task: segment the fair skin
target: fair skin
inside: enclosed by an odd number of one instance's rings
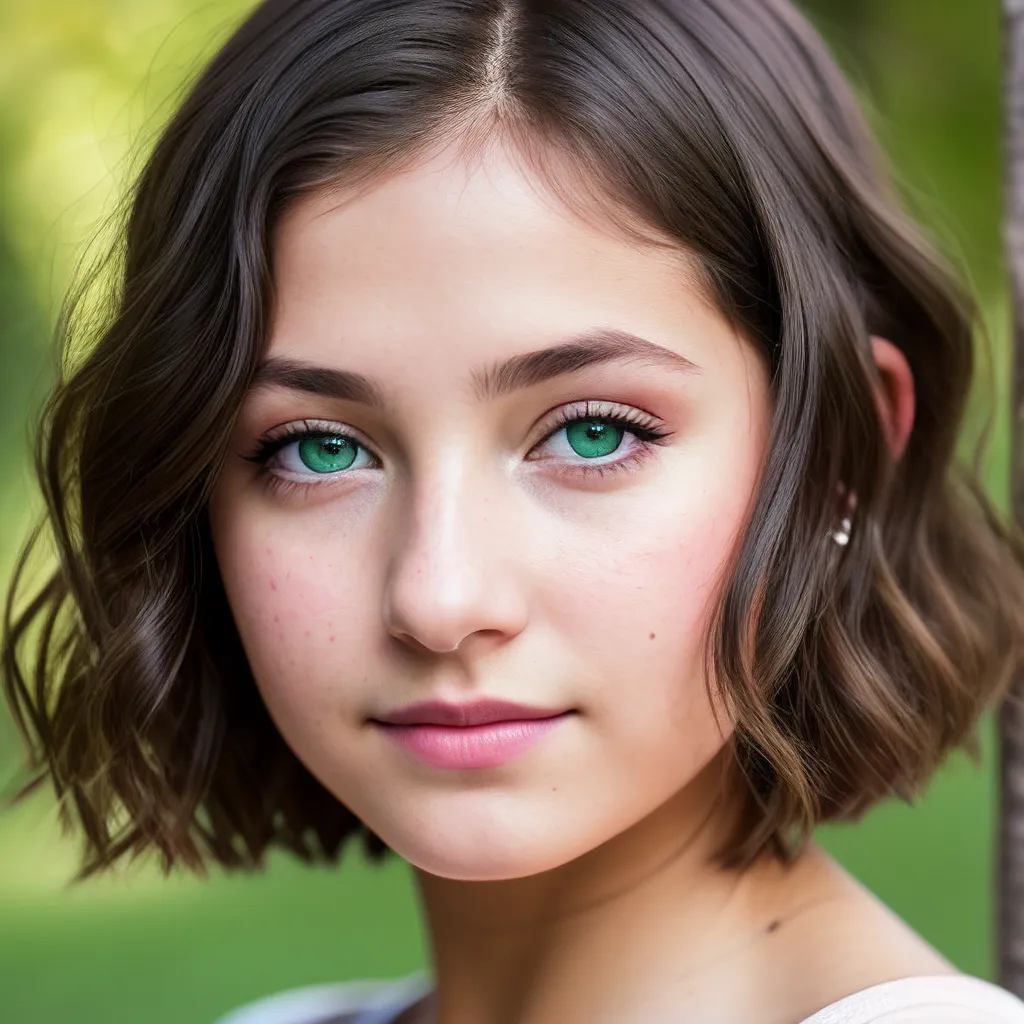
[[[687,258],[642,246],[562,210],[507,152],[496,147],[471,164],[441,152],[353,197],[307,197],[287,212],[274,237],[275,304],[267,355],[279,367],[248,394],[210,510],[220,570],[257,685],[278,729],[309,770],[415,870],[431,944],[437,992],[403,1014],[403,1024],[534,1024],[740,1020],[756,1024],[789,1024],[853,990],[909,974],[943,973],[953,969],[812,844],[788,871],[763,858],[744,874],[723,872],[708,861],[736,803],[722,783],[732,728],[727,710],[708,701],[702,669],[702,629],[748,515],[767,441],[770,413],[767,362],[708,301]],[[532,748],[500,767],[454,770],[425,766],[384,737],[368,719],[419,700],[469,701],[484,695],[576,713]],[[594,363],[502,394],[481,395],[477,370],[602,330],[646,339],[645,355]],[[874,338],[880,412],[894,453],[901,453],[913,419],[913,382],[900,352]],[[297,441],[285,441],[261,468],[243,457],[305,422],[306,429],[357,441],[355,462],[343,469],[309,468]],[[619,417],[666,436],[646,444],[627,429],[607,456],[579,455],[558,412],[583,421]],[[378,408],[357,393],[314,394],[281,371],[282,361],[361,375],[374,381],[386,404]]]

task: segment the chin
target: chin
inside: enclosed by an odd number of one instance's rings
[[[537,875],[561,866],[574,857],[562,858],[540,852],[530,855],[514,849],[496,849],[487,850],[434,846],[430,848],[422,847],[406,853],[394,847],[398,853],[416,869],[437,877],[457,881],[501,881]]]
[[[410,830],[407,822],[402,829],[374,828],[375,833],[414,868],[438,877],[463,881],[499,881],[536,875],[558,868],[588,852],[593,846],[588,843],[571,842],[564,825],[535,822],[525,829],[517,823],[497,823],[492,818],[484,825],[465,821],[433,822],[418,830]]]

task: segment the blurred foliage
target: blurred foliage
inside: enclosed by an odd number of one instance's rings
[[[357,976],[402,973],[424,963],[408,875],[398,863],[378,873],[354,862],[340,872],[304,870],[277,857],[268,875],[250,879],[162,879],[150,868],[64,892],[77,853],[74,842],[57,838],[51,803],[45,796],[0,817],[0,977],[4,1019],[33,1024],[69,1019],[88,1024],[203,1022],[233,1003],[286,986]],[[110,216],[183,88],[251,4],[238,0],[35,0],[0,0],[0,350],[3,356],[0,392],[0,579],[8,571],[33,509],[26,434],[55,367],[49,339],[58,306],[79,261],[110,241]],[[1005,506],[1007,454],[1007,308],[999,220],[1001,203],[998,0],[806,0],[805,4],[858,89],[910,205],[974,282],[995,347],[996,391],[983,394],[974,414],[998,413],[988,482]],[[983,771],[971,771],[963,757],[955,756],[917,808],[887,804],[854,828],[822,830],[822,841],[864,881],[963,969],[988,976],[991,962],[990,870],[995,786],[991,729],[987,729]],[[0,785],[17,751],[9,729],[0,732]]]

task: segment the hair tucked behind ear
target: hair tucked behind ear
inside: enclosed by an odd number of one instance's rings
[[[913,795],[954,745],[970,743],[975,724],[1021,664],[1024,629],[1024,545],[993,511],[973,473],[953,462],[972,372],[972,309],[954,280],[897,207],[853,100],[818,37],[784,0],[269,0],[258,7],[208,67],[164,132],[134,189],[117,292],[101,330],[71,304],[61,334],[88,346],[82,363],[65,374],[45,408],[37,464],[60,564],[34,591],[19,572],[6,607],[3,688],[31,751],[29,791],[48,777],[86,833],[89,851],[80,878],[150,846],[200,872],[208,857],[231,867],[256,867],[273,844],[307,859],[336,857],[347,838],[360,833],[375,858],[387,848],[308,773],[274,728],[251,677],[212,556],[205,508],[234,420],[261,355],[271,286],[269,237],[287,204],[318,190],[368,184],[445,142],[473,148],[501,139],[578,212],[696,258],[710,296],[767,359],[772,379],[773,432],[751,518],[723,587],[708,646],[708,684],[721,688],[738,717],[735,751],[746,803],[720,859],[741,866],[767,848],[787,858],[818,821],[853,817],[887,794]],[[884,335],[904,352],[916,380],[916,420],[903,460],[893,466],[876,412],[870,334]],[[828,541],[840,481],[858,494],[857,526],[846,549]]]

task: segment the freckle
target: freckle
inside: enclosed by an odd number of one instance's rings
[[[649,639],[653,640],[654,639],[655,639],[656,634],[653,632],[652,631],[649,635]]]

